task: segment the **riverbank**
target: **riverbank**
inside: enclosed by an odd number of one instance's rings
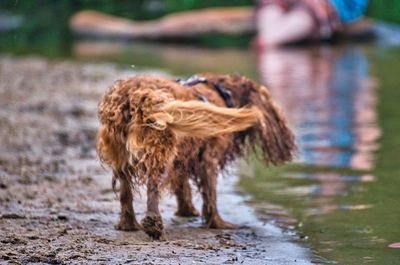
[[[166,224],[168,242],[151,241],[143,232],[123,232],[115,230],[113,226],[118,221],[119,207],[118,198],[111,189],[110,172],[100,166],[94,149],[97,125],[96,117],[97,103],[107,87],[117,79],[141,72],[131,69],[118,69],[114,64],[78,64],[70,62],[49,61],[38,58],[19,58],[3,56],[0,60],[0,136],[1,151],[0,156],[0,263],[49,263],[58,264],[97,263],[118,264],[124,263],[137,264],[310,264],[308,250],[292,242],[293,238],[273,225],[261,223],[255,216],[252,209],[245,204],[245,198],[234,190],[237,177],[221,178],[219,200],[222,215],[228,220],[243,226],[238,230],[213,230],[200,228],[201,219],[182,219],[174,216],[175,206],[174,198],[165,193],[161,208]],[[145,196],[135,198],[135,205],[139,218],[143,217],[145,206]],[[199,209],[200,203],[198,195],[195,200]]]

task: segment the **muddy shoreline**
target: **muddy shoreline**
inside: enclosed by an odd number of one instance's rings
[[[178,218],[173,215],[175,208],[174,199],[166,193],[161,208],[166,225],[168,242],[151,241],[143,232],[123,232],[115,230],[113,226],[118,221],[119,203],[115,193],[111,190],[110,175],[108,170],[100,166],[94,148],[97,125],[96,113],[97,103],[105,89],[117,79],[139,73],[135,71],[119,69],[111,64],[78,64],[70,62],[48,61],[38,58],[23,59],[5,56],[0,56],[0,167],[0,263],[9,264],[47,263],[54,264],[76,264],[81,263],[104,264],[310,264],[308,250],[290,241],[294,238],[269,224],[264,225],[256,219],[252,209],[245,205],[243,196],[237,193],[234,188],[236,181],[235,177],[221,179],[219,203],[222,215],[227,219],[244,227],[230,231],[203,229],[199,218],[195,219]],[[139,218],[144,216],[144,197],[136,196],[135,203]],[[196,206],[200,205],[200,199],[196,197]]]

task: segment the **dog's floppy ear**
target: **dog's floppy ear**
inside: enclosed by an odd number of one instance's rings
[[[249,96],[249,99],[252,105],[257,107],[262,113],[262,118],[252,131],[250,138],[256,139],[260,146],[265,163],[277,165],[293,159],[296,148],[294,136],[286,121],[280,108],[273,100],[267,88],[250,80],[249,79],[251,92]]]
[[[126,145],[128,152],[134,153],[143,148],[145,144],[145,138],[157,137],[157,135],[153,135],[155,132],[147,130],[150,127],[155,127],[155,122],[153,118],[152,118],[154,111],[158,109],[159,105],[163,105],[170,100],[168,94],[164,93],[159,90],[156,91],[152,89],[148,88],[142,88],[144,89],[139,89],[130,94],[129,97],[131,120],[128,126]]]
[[[250,128],[244,133],[238,134],[235,139],[237,146],[246,147],[248,142],[252,148],[256,150],[261,149],[264,162],[268,164],[278,165],[292,160],[296,149],[293,133],[288,126],[283,114],[279,107],[273,100],[267,88],[241,75],[223,75],[206,73],[202,75],[212,82],[220,83],[232,93],[235,103],[237,107],[250,106],[257,109],[261,116],[256,124]]]

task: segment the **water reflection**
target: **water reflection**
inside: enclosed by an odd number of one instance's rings
[[[72,53],[75,58],[87,60],[112,60],[123,64],[134,65],[139,68],[142,67],[161,68],[174,74],[179,75],[190,75],[201,72],[234,73],[239,73],[254,78],[257,68],[253,55],[246,50],[234,48],[214,49],[202,47],[166,44],[139,42],[127,42],[109,41],[81,40],[74,43]]]
[[[361,47],[353,47],[346,48],[320,47],[312,49],[285,49],[264,51],[259,54],[259,68],[262,81],[269,86],[275,98],[280,102],[296,132],[299,146],[298,162],[310,165],[351,168],[356,169],[369,170],[374,167],[374,153],[378,148],[376,141],[381,134],[377,126],[377,119],[376,108],[377,100],[375,92],[376,86],[374,81],[369,74],[369,67],[365,52]]]
[[[375,181],[375,177],[371,175],[346,175],[330,172],[324,173],[298,173],[293,175],[289,174],[286,177],[298,179],[310,180],[319,184],[305,185],[303,186],[289,187],[278,192],[289,194],[314,197],[330,197],[335,196],[344,195],[351,191],[353,184],[359,182],[370,182]]]
[[[359,183],[375,182],[376,178],[368,173],[376,167],[376,152],[379,147],[377,141],[381,134],[378,124],[377,103],[377,83],[371,75],[369,61],[366,49],[359,46],[343,47],[317,47],[306,49],[291,49],[269,50],[259,53],[258,62],[261,80],[269,87],[275,99],[279,101],[296,133],[299,148],[298,163],[313,166],[299,169],[294,172],[280,172],[279,177],[287,180],[271,179],[277,183],[286,182],[281,188],[264,191],[273,193],[273,198],[288,207],[295,205],[301,209],[301,213],[297,213],[296,218],[308,225],[304,229],[319,255],[335,252],[337,248],[350,249],[355,245],[360,245],[359,240],[365,240],[363,244],[369,245],[375,242],[368,233],[358,233],[359,225],[346,226],[346,218],[354,218],[354,212],[363,211],[371,211],[375,205],[363,200],[348,201],[344,199],[355,195],[364,198],[365,187]],[[322,242],[318,239],[331,219],[336,221],[332,227],[350,228],[349,233],[357,234],[357,240],[350,244],[342,240],[348,235],[335,228],[328,234],[323,237],[336,240]],[[286,202],[289,198],[297,198],[305,202],[299,203],[290,199],[290,205]],[[322,260],[316,259],[317,263],[331,263],[319,256]]]

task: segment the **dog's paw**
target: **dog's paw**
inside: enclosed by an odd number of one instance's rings
[[[175,213],[176,216],[185,217],[198,217],[200,215],[198,211],[192,206],[192,207],[183,208],[179,208]]]
[[[143,230],[151,237],[156,240],[165,241],[166,239],[165,234],[164,227],[161,216],[154,214],[147,214],[143,219],[141,223],[142,223]]]
[[[220,217],[219,216],[215,216],[215,217],[208,221],[205,225],[207,228],[218,229],[234,229],[238,228],[238,225],[233,224],[229,222],[225,221]]]
[[[119,223],[114,226],[115,228],[115,229],[123,231],[135,231],[142,230],[142,228],[140,224],[135,221],[132,221],[120,220]]]

